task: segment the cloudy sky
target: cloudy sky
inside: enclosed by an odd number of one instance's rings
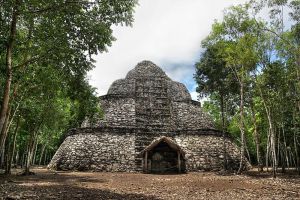
[[[169,77],[186,85],[193,98],[198,98],[195,89],[196,85],[193,79],[194,69],[194,64],[199,58],[201,51],[200,43],[210,32],[211,26],[215,19],[222,20],[223,10],[227,7],[245,2],[245,0],[149,0],[141,0],[135,10],[135,20],[132,27],[124,27],[120,26],[114,27],[114,35],[117,39],[109,49],[107,53],[101,54],[95,57],[97,61],[95,69],[89,73],[90,83],[97,88],[98,95],[105,95],[112,81],[125,77],[127,72],[131,69],[139,62],[143,60],[150,60],[163,68]]]

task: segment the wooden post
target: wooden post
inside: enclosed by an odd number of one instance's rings
[[[144,162],[145,172],[148,172],[148,151],[145,152],[145,157]]]
[[[178,159],[178,172],[181,173],[181,159],[180,158],[181,156],[179,151],[177,151]]]

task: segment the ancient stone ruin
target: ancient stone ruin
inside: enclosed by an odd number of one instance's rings
[[[104,119],[100,120],[95,124],[86,123],[82,128],[71,130],[69,134],[54,156],[48,167],[54,169],[63,170],[125,171],[132,172],[141,171],[153,173],[170,172],[180,172],[206,170],[219,170],[223,168],[224,154],[227,159],[228,167],[232,169],[237,169],[239,164],[239,149],[228,136],[222,138],[222,132],[215,129],[212,121],[207,114],[202,111],[199,102],[193,101],[186,87],[182,84],[171,80],[160,67],[149,61],[143,61],[127,74],[126,78],[115,81],[109,89],[107,95],[100,96],[100,103],[104,113]]]

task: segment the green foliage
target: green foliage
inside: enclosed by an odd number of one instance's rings
[[[216,92],[220,95],[224,96],[230,92],[229,90],[233,91],[238,88],[236,82],[232,81],[232,75],[230,69],[226,68],[226,60],[222,57],[222,53],[218,50],[223,47],[224,43],[219,42],[219,43],[207,47],[206,51],[202,55],[200,61],[196,65],[196,70],[195,79],[198,85],[197,90],[201,96],[206,96],[212,93],[212,92]]]
[[[277,166],[290,162],[285,159],[287,155],[295,158],[294,165],[300,167],[299,154],[300,148],[299,144],[300,138],[299,129],[300,123],[299,119],[300,113],[300,81],[299,77],[300,71],[299,22],[300,1],[274,0],[259,1],[253,0],[248,3],[227,9],[221,22],[215,21],[212,27],[212,31],[202,43],[204,51],[196,65],[195,79],[198,85],[197,91],[204,96],[209,96],[209,100],[204,103],[203,107],[214,119],[218,128],[222,127],[222,121],[221,117],[222,109],[220,102],[222,94],[225,94],[224,105],[226,128],[237,142],[240,142],[239,132],[241,131],[241,126],[245,126],[246,146],[250,153],[250,157],[256,159],[256,148],[260,148],[261,155],[265,155],[271,140],[275,145],[276,155],[279,159]],[[238,95],[238,89],[244,86],[244,118],[241,118],[239,112],[242,106],[237,103],[241,100]],[[282,15],[288,11],[291,18],[290,23],[286,27]],[[269,11],[269,18],[259,18],[262,12]],[[276,158],[272,157],[263,157],[264,161]]]
[[[115,0],[72,1],[58,0],[51,1],[39,0],[9,0],[1,1],[0,8],[0,100],[1,106],[6,77],[6,50],[8,41],[13,38],[10,31],[14,10],[17,14],[16,34],[12,50],[12,70],[13,78],[11,88],[9,108],[11,108],[10,116],[11,124],[6,144],[12,145],[15,132],[17,134],[16,151],[20,154],[19,161],[23,163],[28,152],[33,150],[37,152],[37,158],[48,161],[55,151],[69,129],[80,127],[85,118],[93,122],[102,117],[102,114],[95,88],[90,86],[86,77],[88,71],[94,68],[92,56],[106,51],[115,39],[112,33],[112,25],[132,25],[134,8],[138,0],[119,1]],[[33,146],[30,140],[33,136]]]

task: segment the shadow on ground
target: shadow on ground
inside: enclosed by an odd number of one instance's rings
[[[283,174],[281,170],[278,170],[276,174],[276,177],[280,179],[290,180],[299,179],[300,177],[300,176],[296,170],[286,170],[285,174],[284,172]],[[273,176],[272,170],[271,172],[270,170],[268,171],[264,170],[263,172],[259,172],[256,170],[252,170],[244,173],[247,176],[251,178],[261,179],[264,178],[272,178]]]
[[[55,172],[44,169],[33,169],[36,174],[31,176],[0,176],[0,200],[9,199],[28,199],[33,200],[42,199],[65,199],[100,200],[104,199],[119,200],[146,200],[169,199],[183,200],[184,199],[300,199],[300,180],[299,175],[292,173],[285,174],[279,173],[277,179],[272,179],[272,172],[266,172],[260,173],[254,170],[248,172],[244,172],[240,177],[233,174],[210,172],[180,174],[175,175],[171,174],[167,175],[155,174],[123,173],[113,173],[105,172],[101,173],[85,172]]]
[[[0,197],[1,195],[3,200],[23,199],[34,200],[41,199],[45,200],[50,199],[64,199],[93,200],[97,199],[98,200],[105,200],[109,199],[120,200],[157,200],[159,199],[153,196],[148,196],[141,194],[122,194],[116,193],[112,191],[107,190],[90,188],[86,188],[75,186],[66,185],[64,186],[59,185],[53,186],[30,186],[16,185],[12,191],[5,191],[9,194],[6,195],[0,192]]]
[[[85,177],[77,176],[73,174],[69,173],[61,172],[57,173],[57,172],[50,173],[52,172],[43,173],[40,172],[33,175],[24,176],[22,175],[12,175],[8,176],[4,174],[0,175],[0,184],[6,181],[7,182],[22,183],[26,182],[27,183],[34,183],[40,181],[50,183],[62,184],[66,184],[76,182],[82,182],[82,183],[86,182],[93,183],[104,183],[108,181],[104,179],[95,178],[91,177]]]
[[[45,199],[64,199],[92,200],[96,199],[103,200],[111,199],[116,200],[157,200],[158,198],[151,196],[142,194],[124,193],[121,194],[116,192],[112,189],[110,190],[104,189],[100,189],[100,186],[104,184],[109,181],[104,179],[91,177],[84,176],[86,177],[77,176],[71,173],[67,174],[63,173],[36,173],[36,175],[28,176],[18,176],[14,175],[10,176],[0,175],[0,200],[28,199],[32,200]],[[99,186],[99,188],[88,188],[86,183],[93,183]]]

